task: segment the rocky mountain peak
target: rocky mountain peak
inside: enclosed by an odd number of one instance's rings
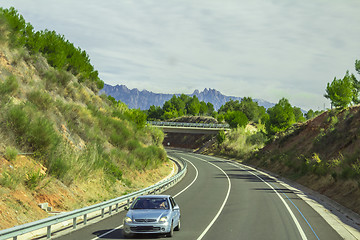
[[[162,107],[164,103],[170,99],[174,94],[169,94],[154,93],[147,90],[140,91],[136,88],[132,89],[127,88],[125,85],[119,85],[113,86],[105,84],[103,89],[99,93],[104,93],[113,97],[117,100],[124,102],[129,108],[145,110],[149,109],[151,105],[160,106]],[[228,101],[231,99],[241,101],[241,97],[228,96],[224,95],[218,90],[209,88],[205,88],[202,92],[196,89],[192,94],[186,94],[192,96],[197,96],[200,101],[209,102],[213,104],[216,111],[217,110]],[[266,108],[271,107],[275,104],[262,100],[258,100],[254,99],[254,101],[258,101],[259,105],[263,106]],[[175,94],[175,95],[180,97],[180,94]]]

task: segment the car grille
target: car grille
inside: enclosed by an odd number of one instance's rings
[[[131,231],[136,232],[152,232],[155,231],[153,232],[157,231],[156,232],[160,231],[160,227],[146,226],[139,226],[135,227],[130,227]]]
[[[156,219],[135,219],[135,222],[143,223],[147,223],[156,222]]]

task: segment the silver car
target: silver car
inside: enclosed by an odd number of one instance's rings
[[[174,229],[176,231],[180,230],[180,209],[174,200],[170,195],[148,195],[137,197],[131,205],[124,219],[123,230],[123,235],[126,237],[130,237],[134,234],[148,234],[153,233],[162,234],[166,234],[167,237],[172,237]]]

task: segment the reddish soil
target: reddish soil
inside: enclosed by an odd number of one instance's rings
[[[354,166],[360,163],[360,106],[354,106],[345,110],[328,111],[311,120],[296,126],[285,134],[266,146],[258,152],[250,159],[244,162],[270,171],[291,179],[320,193],[334,200],[357,213],[360,214],[360,173],[356,173]],[[319,174],[307,169],[305,173],[300,173],[305,161],[316,161],[314,156],[318,156],[321,162],[320,168],[325,169],[327,172]],[[332,168],[326,167],[335,160],[340,161],[340,166]]]

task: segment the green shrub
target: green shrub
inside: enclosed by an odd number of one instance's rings
[[[224,130],[220,130],[218,134],[217,135],[216,140],[217,138],[217,143],[220,145],[221,144],[225,141],[226,137],[225,131]]]
[[[23,107],[24,106],[18,105],[11,105],[7,110],[5,118],[6,123],[7,127],[13,131],[17,137],[18,140],[21,140],[25,134],[29,125],[30,121],[26,112]]]
[[[140,170],[151,169],[158,167],[160,163],[164,162],[166,159],[166,152],[162,149],[156,146],[152,145],[152,146],[138,148],[133,151],[133,156],[134,154],[135,161],[134,161],[136,169]]]
[[[110,143],[115,146],[118,147],[122,148],[124,147],[126,143],[126,139],[123,138],[123,136],[116,133],[112,133],[110,136]]]
[[[45,161],[45,165],[48,169],[48,173],[58,179],[62,181],[64,184],[69,185],[72,183],[79,171],[77,166],[74,163],[76,156],[70,146],[63,142],[60,142],[54,150],[49,153]]]
[[[53,105],[53,101],[50,95],[47,93],[40,90],[36,90],[31,92],[27,95],[29,101],[36,105],[38,107],[42,110],[46,110],[50,109]]]
[[[55,72],[57,73],[57,81],[58,85],[63,86],[61,87],[66,87],[69,83],[73,77],[69,72],[62,70],[60,71]]]
[[[52,157],[47,165],[49,173],[50,174],[58,179],[63,180],[65,179],[65,177],[70,170],[72,169],[71,162],[66,160],[68,159],[61,155],[59,156],[54,156]],[[70,183],[73,181],[68,181],[66,182]]]
[[[264,134],[261,132],[256,132],[256,133],[251,135],[247,137],[246,141],[248,144],[255,145],[261,145],[265,143],[267,139],[265,134]]]
[[[153,141],[155,145],[160,146],[162,146],[162,144],[164,140],[164,135],[163,131],[158,128],[152,127],[151,129],[151,133],[152,141]]]
[[[18,80],[17,80],[15,76],[12,75],[8,77],[7,78],[2,84],[0,81],[0,96],[9,94],[11,95],[15,93],[18,90],[19,86]]]
[[[60,139],[55,130],[51,121],[44,117],[37,117],[36,119],[29,124],[29,128],[26,134],[29,143],[33,150],[43,152],[48,150],[52,147],[56,146],[59,142]]]
[[[34,190],[45,177],[40,171],[41,170],[36,171],[32,170],[26,174],[27,176],[26,181],[25,179],[25,184],[30,190]]]
[[[141,147],[141,146],[138,140],[134,139],[130,140],[127,142],[127,148],[129,151],[133,151],[134,150]]]
[[[43,74],[43,78],[45,81],[45,86],[47,90],[51,91],[56,89],[61,86],[62,86],[59,81],[58,78],[59,72],[56,70],[52,68],[46,69],[48,70],[43,69],[44,73]]]
[[[131,121],[135,123],[138,128],[144,128],[146,124],[147,115],[142,111],[139,109],[130,109],[132,110],[128,110],[125,114],[128,118]]]
[[[5,158],[9,161],[14,161],[16,158],[18,154],[18,150],[16,148],[12,147],[7,147],[5,151]]]
[[[105,168],[105,172],[111,176],[119,180],[123,179],[122,178],[123,173],[122,172],[117,164],[116,164],[111,161],[106,161]]]

